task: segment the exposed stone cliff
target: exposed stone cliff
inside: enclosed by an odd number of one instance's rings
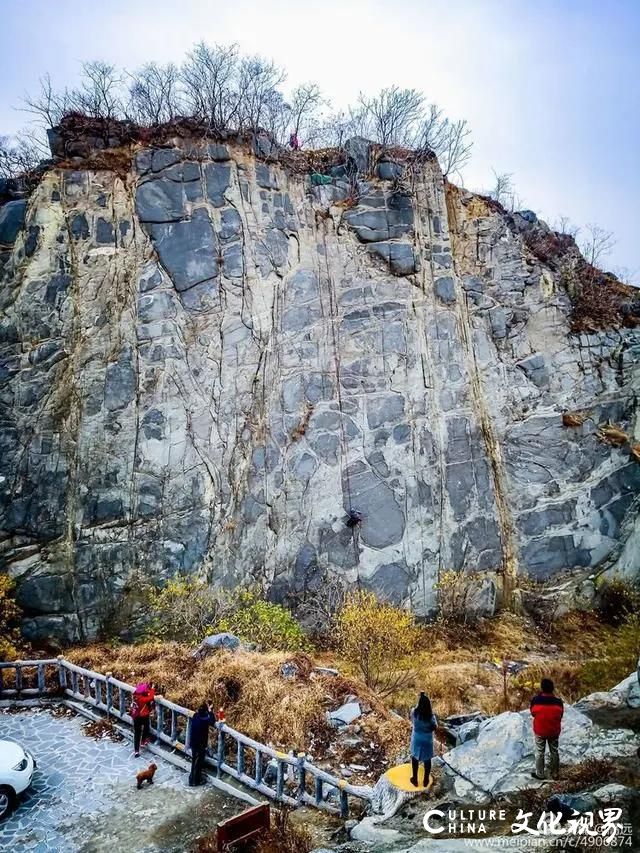
[[[17,579],[28,634],[78,638],[98,633],[140,576],[159,581],[179,571],[198,572],[225,587],[253,577],[268,584],[278,597],[312,588],[334,570],[424,614],[435,607],[437,573],[446,568],[488,570],[516,585],[518,574],[544,579],[568,570],[614,564],[634,570],[640,530],[634,531],[640,467],[627,447],[615,448],[596,438],[597,425],[610,420],[633,436],[640,375],[640,332],[625,328],[572,334],[565,268],[539,260],[527,236],[540,227],[532,215],[508,215],[483,199],[447,185],[434,159],[412,168],[380,162],[374,178],[350,178],[340,166],[331,185],[310,186],[309,176],[255,157],[246,146],[175,140],[175,147],[141,148],[116,171],[51,166],[30,198],[0,207],[1,274],[0,295],[0,551],[5,568]],[[564,410],[585,410],[589,418],[580,426],[563,427]]]

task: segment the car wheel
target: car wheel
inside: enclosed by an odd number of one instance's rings
[[[0,820],[4,819],[12,810],[15,804],[15,793],[12,788],[5,786],[0,786]]]

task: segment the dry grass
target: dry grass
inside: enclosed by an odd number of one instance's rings
[[[384,757],[394,741],[389,730],[395,725],[404,731],[403,722],[395,721],[386,706],[359,679],[318,675],[312,672],[314,661],[305,654],[242,652],[218,652],[197,663],[192,657],[188,647],[178,643],[155,643],[114,647],[98,645],[70,651],[67,656],[74,662],[101,672],[112,671],[115,676],[130,683],[146,678],[153,680],[166,698],[192,709],[204,701],[212,701],[215,707],[224,707],[228,724],[255,739],[284,750],[295,748],[313,752],[316,756],[325,750],[335,733],[326,722],[325,711],[339,706],[349,696],[357,697],[366,713],[367,725],[373,740],[378,729],[381,739],[375,743]],[[284,661],[294,661],[298,668],[297,678],[284,678],[279,671]]]
[[[491,716],[507,709],[520,710],[527,707],[543,676],[552,677],[559,693],[569,703],[596,689],[609,689],[617,678],[617,670],[608,678],[605,669],[596,684],[590,676],[593,661],[604,659],[620,634],[620,628],[603,624],[594,613],[570,613],[558,622],[547,632],[542,632],[527,618],[505,613],[474,627],[436,625],[424,628],[424,648],[414,660],[414,679],[408,687],[390,697],[390,705],[401,714],[407,714],[414,704],[418,690],[428,691],[436,713],[440,717],[479,710]],[[502,675],[490,664],[503,660],[525,660],[529,665],[519,676],[509,676],[507,704],[505,709]]]

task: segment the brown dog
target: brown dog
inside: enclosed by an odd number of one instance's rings
[[[150,784],[153,784],[153,778],[155,773],[157,769],[157,765],[155,763],[151,763],[146,770],[136,773],[137,787],[139,790],[145,780]]]

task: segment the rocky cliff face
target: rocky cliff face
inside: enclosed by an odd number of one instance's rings
[[[317,588],[332,571],[425,614],[435,607],[437,574],[447,568],[487,571],[515,586],[519,574],[542,580],[569,570],[616,563],[633,570],[640,534],[633,531],[640,467],[628,451],[597,440],[596,425],[610,421],[633,433],[640,376],[640,333],[627,329],[572,335],[569,323],[571,304],[559,272],[527,248],[526,234],[538,226],[533,216],[509,216],[481,198],[446,185],[434,160],[410,169],[387,161],[378,165],[375,178],[349,178],[339,166],[331,184],[316,186],[277,162],[264,162],[242,146],[176,140],[174,147],[140,148],[117,170],[51,167],[29,200],[0,207],[1,278],[0,293],[0,498],[1,560],[18,585],[28,635],[83,639],[99,632],[141,577],[158,582],[178,572],[198,573],[226,588],[255,577],[280,597]],[[562,411],[586,410],[589,418],[578,427],[563,427]]]

